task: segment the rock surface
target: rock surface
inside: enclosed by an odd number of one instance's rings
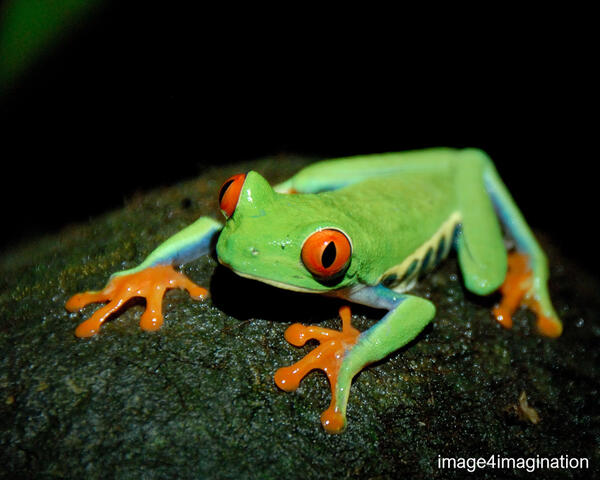
[[[76,339],[72,330],[96,308],[92,306],[70,315],[63,304],[75,292],[102,287],[111,273],[138,264],[156,245],[204,213],[218,218],[216,195],[224,178],[252,167],[273,182],[282,180],[308,162],[301,159],[272,159],[208,172],[199,179],[134,197],[122,209],[5,252],[0,262],[0,472],[3,478],[464,478],[466,469],[439,469],[438,457],[564,457],[589,459],[589,469],[537,469],[536,478],[593,478],[599,475],[600,455],[599,395],[600,284],[561,256],[549,239],[544,241],[551,263],[551,290],[556,308],[565,325],[563,336],[553,341],[536,334],[531,313],[522,309],[514,316],[515,327],[508,331],[497,325],[488,313],[496,298],[479,298],[465,292],[454,256],[422,281],[414,293],[428,297],[437,305],[437,317],[413,343],[360,373],[354,380],[348,410],[348,428],[342,435],[329,435],[320,427],[319,415],[329,404],[330,388],[323,373],[311,372],[295,393],[280,392],[272,380],[275,369],[293,363],[315,346],[293,347],[282,338],[288,324],[297,321],[339,328],[338,302],[311,295],[288,292],[237,277],[211,258],[200,259],[183,269],[197,284],[210,286],[211,299],[198,303],[179,290],[166,294],[164,327],[155,333],[141,332],[137,324],[144,304],[135,304],[102,327],[100,334],[89,340]],[[477,478],[531,478],[526,469],[488,467],[477,471]],[[381,311],[353,306],[354,325],[363,330],[381,317]]]

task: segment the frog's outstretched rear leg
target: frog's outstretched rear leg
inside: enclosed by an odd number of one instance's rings
[[[504,299],[493,311],[499,322],[508,329],[512,324],[511,315],[521,304],[530,308],[536,313],[538,330],[546,336],[557,337],[562,333],[562,325],[551,303],[547,284],[549,275],[546,257],[491,161],[483,151],[468,149],[460,152],[462,166],[459,170],[457,187],[460,205],[463,214],[462,233],[458,241],[459,259],[467,287],[476,293],[485,294],[499,287]],[[507,261],[506,254],[496,214],[517,243],[517,252],[511,253]]]

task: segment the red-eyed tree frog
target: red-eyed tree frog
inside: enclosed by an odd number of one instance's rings
[[[285,182],[272,188],[262,176],[253,171],[231,177],[222,185],[218,200],[226,220],[223,224],[205,216],[161,244],[137,267],[113,274],[104,290],[77,294],[68,301],[65,308],[73,312],[92,302],[109,302],[76,328],[78,338],[97,334],[102,323],[132,297],[146,297],[147,305],[140,324],[144,330],[156,330],[162,325],[162,297],[168,288],[185,288],[193,298],[203,298],[208,293],[173,268],[208,253],[215,240],[218,260],[237,274],[289,290],[327,295],[388,311],[377,323],[363,333],[352,327],[350,308],[341,307],[342,331],[314,326],[290,325],[284,336],[293,345],[300,346],[312,338],[321,343],[301,361],[275,372],[275,382],[282,390],[293,391],[309,371],[322,368],[331,383],[332,402],[320,418],[326,431],[334,433],[342,431],[346,423],[346,408],[353,377],[364,367],[383,358],[412,341],[435,316],[435,306],[426,299],[407,294],[420,276],[431,270],[455,247],[466,288],[477,295],[487,295],[500,288],[502,299],[493,312],[498,322],[508,328],[512,326],[511,314],[522,304],[536,312],[538,329],[545,336],[558,337],[563,327],[549,300],[547,259],[488,156],[478,149],[431,149],[330,160],[310,165]],[[515,240],[517,251],[507,254],[498,217]]]

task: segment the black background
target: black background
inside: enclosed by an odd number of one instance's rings
[[[487,24],[443,33],[427,22],[408,31],[412,18],[357,17],[351,21],[333,16],[321,21],[321,12],[287,13],[271,18],[272,11],[242,10],[238,6],[217,14],[200,8],[183,10],[176,6],[107,2],[102,10],[77,26],[52,54],[36,65],[2,101],[3,214],[5,229],[0,247],[6,248],[39,233],[59,231],[67,223],[84,221],[118,206],[133,193],[198,175],[205,166],[284,153],[297,153],[321,158],[439,146],[480,147],[489,153],[533,228],[549,233],[565,255],[595,269],[596,162],[583,145],[593,127],[584,117],[588,109],[585,64],[553,29],[526,35]]]

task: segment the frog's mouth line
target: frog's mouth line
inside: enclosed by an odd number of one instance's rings
[[[242,277],[262,282],[270,285],[275,287],[298,292],[309,293],[314,293],[321,294],[326,293],[326,291],[301,287],[264,278],[260,278],[255,276],[237,271],[233,269],[229,266],[224,264],[238,275]]]

